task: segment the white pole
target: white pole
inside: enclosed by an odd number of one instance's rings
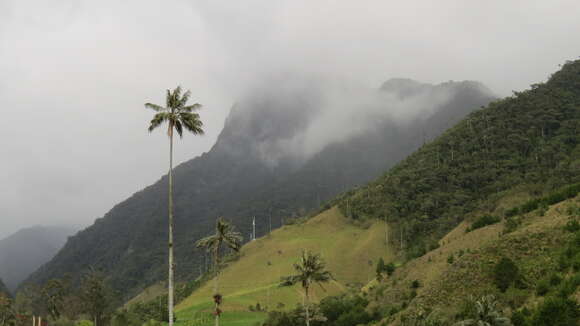
[[[253,218],[253,233],[252,240],[255,240],[256,238],[255,223],[255,215]]]

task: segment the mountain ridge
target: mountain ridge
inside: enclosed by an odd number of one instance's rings
[[[203,257],[200,253],[192,254],[193,240],[206,235],[212,228],[216,217],[224,215],[232,220],[244,234],[250,234],[250,218],[255,215],[258,221],[257,235],[265,235],[271,224],[274,229],[282,224],[282,220],[303,215],[339,193],[355,185],[364,183],[375,177],[416,148],[429,137],[442,132],[453,119],[458,120],[469,112],[493,99],[491,94],[459,84],[433,85],[434,93],[449,100],[439,107],[429,108],[423,116],[412,119],[403,126],[394,122],[389,114],[375,128],[331,144],[305,161],[285,149],[285,144],[296,139],[297,132],[304,130],[308,115],[320,112],[320,94],[305,93],[259,94],[258,99],[239,103],[233,110],[215,144],[209,152],[177,166],[174,171],[175,183],[174,194],[176,233],[177,277],[187,280],[196,274]],[[145,188],[117,205],[91,226],[70,239],[62,250],[49,262],[33,274],[27,281],[39,284],[70,272],[77,281],[81,271],[93,266],[106,272],[114,286],[130,297],[145,287],[164,278],[166,259],[166,174],[157,182]],[[375,112],[389,109],[388,103],[375,102]],[[291,111],[295,102],[304,116]],[[453,93],[453,85],[458,85],[457,91]],[[377,97],[386,99],[380,92]]]
[[[0,240],[0,276],[4,281],[7,288],[11,291],[15,291],[19,283],[45,263],[49,261],[61,248],[65,243],[68,236],[72,236],[78,228],[66,226],[44,226],[39,225],[21,229],[14,233]]]

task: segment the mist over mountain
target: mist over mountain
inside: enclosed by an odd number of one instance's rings
[[[66,226],[35,226],[19,230],[19,231],[5,238],[0,240],[0,277],[4,282],[9,291],[13,291],[17,288],[18,284],[45,263],[49,261],[62,247],[69,236],[73,235],[77,228]]]
[[[175,168],[174,173],[175,236],[176,272],[179,279],[191,279],[204,270],[204,255],[194,249],[194,241],[210,233],[218,215],[231,220],[245,236],[250,233],[252,217],[256,217],[258,237],[271,228],[279,227],[287,218],[302,216],[337,194],[374,178],[472,111],[495,99],[488,89],[476,82],[450,82],[432,85],[401,79],[390,80],[377,90],[343,83],[313,80],[303,81],[288,78],[271,81],[253,89],[240,99],[233,108],[216,143],[210,151]],[[154,282],[164,279],[166,273],[167,205],[167,175],[157,182],[117,205],[91,226],[70,238],[62,250],[48,263],[35,272],[27,281],[38,283],[69,273],[76,280],[87,268],[94,267],[105,272],[114,287],[129,297]]]

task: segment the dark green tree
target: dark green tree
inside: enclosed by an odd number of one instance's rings
[[[14,312],[12,308],[12,300],[4,293],[0,293],[0,325],[4,326],[8,326],[15,325],[16,320]]]
[[[84,312],[90,315],[94,323],[94,326],[100,326],[109,312],[113,305],[114,297],[113,293],[106,283],[103,275],[96,271],[92,270],[84,276],[81,284],[80,295],[80,299],[82,303]]]
[[[63,308],[64,301],[66,293],[66,286],[64,281],[59,279],[50,279],[42,288],[42,295],[47,311],[54,321],[60,318]]]
[[[497,264],[494,269],[494,278],[496,285],[500,290],[500,291],[505,292],[507,288],[519,279],[519,269],[515,263],[511,259],[503,257]]]
[[[385,270],[386,272],[386,266],[384,261],[382,257],[381,257],[377,263],[376,270],[376,276],[378,281],[382,280],[382,274]]]

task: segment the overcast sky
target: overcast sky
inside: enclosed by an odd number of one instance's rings
[[[207,134],[202,137],[188,136],[176,145],[176,162],[182,162],[208,150],[214,142],[233,103],[256,83],[281,72],[317,74],[375,87],[390,77],[406,77],[433,83],[451,80],[479,80],[502,96],[544,80],[564,62],[579,58],[580,0],[467,1],[325,1],[229,0],[225,1],[147,0],[108,1],[54,0],[50,1],[0,0],[0,238],[22,227],[37,224],[70,224],[87,225],[136,191],[156,181],[167,169],[167,139],[161,130],[149,135],[146,128],[152,113],[143,109],[143,103],[150,101],[164,104],[164,91],[179,84],[193,92],[193,100],[205,105],[201,113]]]

